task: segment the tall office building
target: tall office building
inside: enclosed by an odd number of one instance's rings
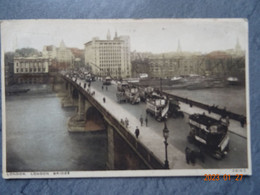
[[[118,36],[116,31],[113,40],[108,30],[107,36],[107,40],[100,40],[96,37],[92,39],[92,41],[85,43],[85,65],[90,68],[93,73],[100,76],[109,76],[117,78],[121,78],[130,77],[131,75],[130,51],[130,40],[129,36]]]

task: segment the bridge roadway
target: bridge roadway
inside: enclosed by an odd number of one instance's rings
[[[169,118],[167,121],[167,125],[170,132],[168,140],[168,157],[170,169],[193,169],[210,168],[208,169],[217,168],[247,168],[247,141],[245,137],[237,134],[229,134],[230,140],[230,153],[222,160],[217,160],[207,155],[205,157],[205,162],[203,163],[198,159],[195,164],[196,165],[186,164],[185,155],[185,147],[188,146],[194,149],[194,146],[188,143],[186,138],[189,132],[188,119],[187,115],[185,115],[184,119],[177,119]],[[108,91],[104,88],[102,91],[102,81],[96,81],[91,83],[90,92],[95,91],[95,95],[94,98],[116,118],[119,120],[127,117],[129,121],[128,131],[133,135],[137,125],[140,130],[140,135],[138,139],[141,142],[148,148],[164,163],[165,157],[165,146],[162,131],[165,123],[156,121],[154,118],[148,115],[148,126],[142,125],[141,127],[139,119],[141,115],[145,118],[146,114],[145,107],[145,103],[141,103],[137,105],[132,105],[128,103],[123,103],[119,104],[116,100],[116,84],[114,83],[108,87]],[[184,104],[181,104],[181,108],[188,112],[192,112],[197,111],[202,112],[198,108],[190,107]],[[77,83],[83,87],[84,80],[77,79]],[[106,103],[103,102],[103,97],[106,97]]]

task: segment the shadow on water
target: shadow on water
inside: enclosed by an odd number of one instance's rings
[[[105,130],[101,130],[103,131],[91,132],[73,133],[69,133],[71,144],[72,144],[75,151],[81,151],[80,153],[76,154],[72,154],[71,159],[71,169],[74,170],[105,170],[107,161],[107,156],[103,154],[108,152],[107,151],[107,135]]]

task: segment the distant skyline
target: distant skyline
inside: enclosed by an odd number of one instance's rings
[[[248,46],[248,32],[246,20],[242,19],[135,19],[115,19],[113,20],[15,20],[3,21],[1,24],[2,48],[5,52],[26,47],[34,48],[41,51],[45,45],[53,45],[58,47],[63,39],[67,47],[75,47],[80,49],[84,49],[84,44],[89,41],[94,37],[99,37],[99,39],[105,39],[109,29],[112,39],[116,31],[119,37],[122,35],[130,37],[130,45],[131,51],[144,52],[160,53],[177,51],[179,40],[182,51],[207,53],[212,51],[221,50],[234,49],[238,39],[242,49],[246,50]]]

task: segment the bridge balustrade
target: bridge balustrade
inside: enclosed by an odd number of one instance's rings
[[[213,113],[215,113],[221,115],[229,116],[230,119],[236,120],[240,122],[242,121],[246,122],[246,117],[242,115],[237,114],[226,110],[224,109],[217,108],[216,106],[212,106],[208,105],[185,98],[171,94],[164,92],[162,93],[170,98],[173,98],[179,101],[183,102],[192,106],[195,106],[209,111]]]

